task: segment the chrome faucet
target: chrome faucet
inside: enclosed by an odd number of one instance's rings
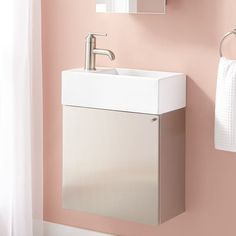
[[[107,36],[107,34],[90,33],[86,38],[86,42],[85,61],[85,70],[89,71],[93,71],[96,70],[96,54],[109,56],[108,57],[112,60],[116,59],[115,58],[115,56],[113,52],[109,50],[105,49],[100,49],[96,48],[96,37],[94,36]]]

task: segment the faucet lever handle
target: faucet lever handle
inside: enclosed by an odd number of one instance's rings
[[[88,37],[101,36],[102,36],[106,37],[107,35],[107,33],[90,33],[89,32]]]

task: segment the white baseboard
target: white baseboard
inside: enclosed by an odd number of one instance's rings
[[[44,236],[111,236],[111,235],[100,233],[93,231],[85,230],[78,228],[53,223],[49,222],[44,222]]]

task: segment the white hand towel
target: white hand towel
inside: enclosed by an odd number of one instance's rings
[[[236,60],[230,60],[222,57],[219,64],[216,95],[215,116],[215,148],[221,150],[227,151],[236,152]]]

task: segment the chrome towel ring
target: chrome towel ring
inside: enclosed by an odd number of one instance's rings
[[[222,48],[224,40],[229,36],[233,34],[236,36],[236,26],[233,30],[225,34],[220,43],[220,50],[219,48],[220,57],[223,57]]]

